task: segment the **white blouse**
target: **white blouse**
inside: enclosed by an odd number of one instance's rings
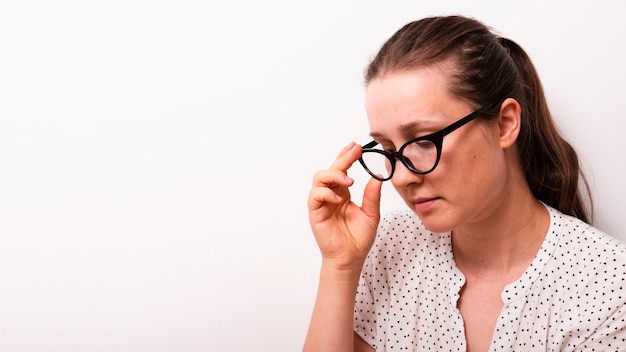
[[[532,263],[518,280],[506,286],[502,294],[503,308],[496,325],[489,351],[626,351],[626,244],[605,234],[581,221],[549,207],[551,224],[544,242]],[[356,297],[354,329],[363,339],[378,351],[466,351],[466,344],[463,320],[457,307],[459,293],[465,282],[464,276],[456,267],[451,248],[451,233],[434,234],[427,230],[413,212],[407,210],[392,213],[381,221],[376,240],[364,265]]]

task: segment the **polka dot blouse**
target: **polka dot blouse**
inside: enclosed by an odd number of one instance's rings
[[[503,308],[496,325],[489,351],[626,351],[626,245],[577,219],[550,208],[551,224],[547,235],[533,262],[518,280],[506,286],[502,292]],[[466,280],[455,264],[451,248],[451,234],[434,234],[426,230],[414,213],[407,211],[391,213],[381,221],[377,238],[364,266],[356,297],[354,330],[378,351],[466,351],[463,321],[457,306],[460,291]]]

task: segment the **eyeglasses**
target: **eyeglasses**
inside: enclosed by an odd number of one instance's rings
[[[418,174],[426,174],[432,172],[437,166],[440,160],[442,147],[443,138],[447,135],[473,120],[486,111],[496,106],[496,103],[491,103],[475,111],[437,132],[410,140],[401,146],[398,152],[374,148],[380,143],[373,141],[363,146],[362,151],[362,155],[359,161],[366,171],[373,177],[381,181],[386,181],[392,178],[395,168],[398,159],[411,171]]]

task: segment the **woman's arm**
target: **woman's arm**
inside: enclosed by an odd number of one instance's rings
[[[360,272],[360,268],[355,268],[352,272],[348,270],[338,270],[328,265],[322,264],[317,296],[303,351],[322,351],[326,352],[339,351],[354,351],[353,331],[354,300]]]
[[[322,351],[327,352],[336,351],[351,352],[355,350],[353,326],[354,302],[359,278],[364,261],[373,243],[380,218],[379,211],[381,182],[372,178],[365,187],[362,205],[358,206],[352,202],[348,188],[354,183],[347,175],[347,169],[361,156],[361,147],[352,142],[341,151],[330,169],[318,172],[314,178],[308,202],[310,223],[322,256],[322,263],[317,296],[303,351]]]
[[[372,347],[368,344],[356,333],[354,333],[354,352],[373,352],[375,351],[373,347]]]

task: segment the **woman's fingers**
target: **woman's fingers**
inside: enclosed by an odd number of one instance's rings
[[[347,171],[354,162],[360,157],[361,149],[356,143],[352,142],[342,149],[329,169],[320,171],[316,173],[313,179],[313,184],[309,196],[308,206],[311,213],[310,216],[312,221],[324,221],[335,209],[343,203],[350,202],[350,193],[348,189],[355,181],[347,175]]]
[[[343,148],[332,165],[330,169],[338,170],[344,173],[351,167],[354,162],[358,160],[361,155],[361,148],[357,143],[351,142],[350,144]]]
[[[352,202],[349,187],[354,184],[354,180],[347,175],[347,171],[361,155],[361,147],[355,143],[351,143],[343,148],[329,169],[320,171],[314,175],[313,182],[308,201],[310,223],[319,246],[325,258],[330,258],[340,266],[362,260],[367,253],[374,239],[379,218],[380,196],[382,182],[372,178],[367,184],[364,191],[362,206],[360,207]]]
[[[312,189],[310,193],[308,206],[311,211],[317,210],[322,207],[324,203],[339,204],[344,199],[331,189],[326,187],[317,187]]]
[[[361,147],[352,141],[351,143],[342,149],[329,169],[317,172],[313,180],[313,187],[318,187],[323,186],[332,188],[337,187],[348,187],[352,185],[354,181],[353,179],[347,176],[347,171],[352,165],[361,155]]]
[[[309,210],[315,210],[320,209],[326,203],[337,205],[344,201],[349,201],[350,195],[348,189],[355,181],[347,175],[347,171],[352,165],[361,155],[361,147],[357,144],[352,142],[340,151],[330,169],[317,172],[314,177],[313,184],[309,199]],[[375,218],[379,215],[380,195],[382,182],[375,179],[371,179],[366,186],[362,204],[363,210],[367,215]]]
[[[380,219],[380,204],[381,194],[382,182],[374,178],[371,178],[366,185],[364,191],[362,204],[361,209],[368,217],[376,219]]]

